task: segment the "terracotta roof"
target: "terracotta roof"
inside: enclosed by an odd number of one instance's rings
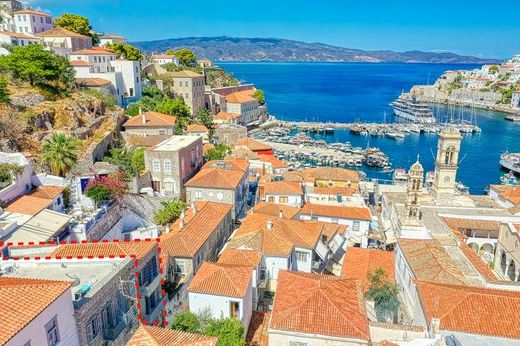
[[[301,214],[317,216],[322,216],[334,218],[352,219],[359,220],[363,220],[370,221],[372,218],[369,208],[352,207],[346,206],[325,205],[313,204],[307,203],[309,204],[305,204],[301,211]]]
[[[188,292],[239,298],[245,297],[252,277],[253,267],[228,265],[216,263],[204,262],[193,278],[188,288]]]
[[[181,70],[183,71],[169,72],[168,71],[167,75],[174,78],[190,78],[203,77],[203,75],[197,73],[189,70]]]
[[[249,162],[247,160],[238,158],[231,157],[227,157],[222,160],[216,160],[208,161],[201,169],[223,168],[221,169],[240,171],[244,172],[248,170],[249,166]]]
[[[520,334],[520,292],[509,291],[467,286],[462,286],[420,281],[418,281],[417,286],[420,299],[425,312],[427,322],[430,323],[432,318],[440,319],[440,330],[455,331],[466,333],[518,339]]]
[[[467,285],[468,281],[464,275],[458,267],[456,262],[451,258],[439,241],[435,240],[403,239],[399,239],[398,244],[413,272],[416,280],[431,281],[442,283]]]
[[[226,102],[229,103],[243,103],[254,102],[258,102],[258,100],[253,97],[246,91],[236,91],[226,96]]]
[[[13,337],[25,327],[72,286],[73,281],[62,281],[18,278],[1,276],[0,279],[0,311],[3,311],[0,315],[0,344],[5,344]]]
[[[79,50],[75,51],[69,54],[72,55],[117,55],[112,51],[110,50],[97,47],[92,47],[94,48]]]
[[[153,55],[152,54],[151,59],[173,59],[177,57],[175,55],[163,54],[156,54],[158,55]]]
[[[22,214],[31,215],[36,215],[41,211],[49,207],[53,203],[53,199],[40,198],[32,196],[22,196],[18,198],[9,204],[5,209],[7,211],[14,212]]]
[[[245,147],[253,151],[258,151],[270,150],[274,149],[270,146],[257,140],[247,137],[239,140],[233,145],[236,147]]]
[[[100,37],[103,39],[117,39],[124,40],[125,38],[125,37],[118,35],[110,34],[106,34]]]
[[[43,12],[35,10],[29,9],[25,9],[18,11],[14,12],[14,14],[31,14],[43,16],[49,17],[53,17],[50,14]]]
[[[51,29],[50,30],[35,34],[35,36],[42,37],[69,37],[80,38],[91,39],[90,37],[83,35],[77,33],[66,29],[61,27],[55,27]]]
[[[269,346],[269,335],[268,330],[270,318],[270,312],[264,311],[253,311],[247,332],[246,341],[246,345],[251,346],[255,345],[262,346]]]
[[[476,252],[469,247],[465,242],[461,242],[459,246],[460,250],[462,251],[473,267],[487,282],[495,282],[499,281],[497,277],[494,273],[483,261]]]
[[[273,168],[286,168],[289,166],[274,156],[272,155],[259,154],[259,159],[260,161],[270,163]]]
[[[176,117],[171,115],[164,114],[162,113],[149,111],[129,118],[123,125],[125,127],[173,127],[176,121]],[[144,122],[142,121],[144,116]]]
[[[271,182],[265,183],[264,188],[264,194],[267,195],[303,195],[303,191],[302,187],[300,183],[294,182],[278,181],[280,182]]]
[[[305,175],[313,178],[317,180],[325,180],[336,181],[349,182],[355,183],[359,182],[359,173],[356,171],[335,167],[320,167],[316,168],[312,168],[305,171]]]
[[[265,255],[284,256],[288,256],[292,251],[295,246],[310,249],[314,249],[323,231],[324,225],[320,223],[311,222],[307,223],[295,220],[274,217],[266,214],[253,213],[247,215],[238,229],[228,243],[230,248],[235,248],[257,250],[261,252]]]
[[[491,185],[491,187],[495,189],[502,197],[510,201],[511,203],[516,204],[520,204],[520,185]]]
[[[186,132],[189,133],[204,133],[208,132],[208,128],[206,126],[199,124],[189,124],[191,125],[187,125]]]
[[[78,66],[78,67],[82,66],[89,67],[87,66],[92,66],[94,65],[86,61],[82,60],[73,60],[68,62],[71,64],[69,65],[74,66]],[[76,78],[79,79],[84,79],[82,78]]]
[[[34,190],[29,194],[29,196],[46,199],[53,199],[59,196],[63,193],[64,189],[64,186],[52,185],[49,185],[45,186],[41,186]]]
[[[222,264],[243,266],[258,267],[261,262],[262,255],[259,251],[255,250],[248,250],[234,249],[230,248],[224,250],[219,257],[217,263]]]
[[[218,343],[218,337],[214,337],[203,335],[204,334],[193,333],[167,328],[151,326],[147,326],[140,324],[139,326],[131,338],[126,344],[128,346],[202,346],[216,346]]]
[[[309,334],[316,334],[365,340],[370,340],[369,328],[362,288],[359,281],[341,278],[330,275],[326,275],[296,272],[280,271],[278,277],[277,290],[271,315],[270,330],[281,330]]]
[[[176,257],[194,257],[200,249],[214,233],[222,223],[233,207],[229,204],[210,202],[195,202],[196,211],[194,214],[191,207],[186,210],[184,220],[184,227],[181,228],[179,219],[171,225],[169,233],[164,233],[161,237],[161,245],[164,266],[167,262],[167,256]]]
[[[253,213],[260,213],[269,215],[277,217],[280,215],[280,211],[282,212],[284,217],[291,219],[295,216],[300,212],[301,208],[293,207],[285,205],[273,203],[262,201],[256,205],[253,209]]]
[[[101,256],[105,257],[116,256],[114,257],[127,256],[135,256],[137,260],[143,258],[155,248],[157,248],[158,243],[155,241],[133,241],[129,242],[106,242],[92,243],[70,244],[64,244],[59,246],[48,256],[53,257],[60,257],[64,258],[69,257],[76,258],[81,257],[86,258],[90,256],[97,257]]]
[[[376,269],[381,268],[385,271],[388,280],[395,281],[394,253],[393,252],[374,249],[365,249],[353,247],[348,247],[344,258],[341,276],[345,278],[350,278],[359,280],[362,284],[363,288],[365,292],[370,288],[370,283],[367,277],[368,273],[373,273]]]
[[[37,39],[38,38],[30,35],[29,35],[21,33],[17,33],[4,31],[0,31],[0,34],[6,35],[10,37],[19,38],[33,39]]]
[[[236,148],[232,149],[231,155],[227,156],[237,158],[249,160],[258,160],[260,156],[260,155],[254,152],[247,148],[242,147]]]
[[[239,114],[223,112],[221,111],[214,116],[214,121],[224,121],[236,119],[240,117],[241,115]]]
[[[351,196],[359,193],[359,190],[351,187],[321,187],[318,186],[314,187],[314,194],[325,195],[332,195],[334,196],[340,194],[338,195],[347,196]]]
[[[81,85],[79,86],[94,87],[100,87],[108,85],[112,84],[111,83],[111,81],[101,78],[76,78],[75,80],[76,84]]]
[[[185,184],[186,187],[199,187],[204,188],[227,189],[236,189],[245,174],[243,172],[226,170],[222,169],[205,169],[202,170]]]
[[[128,136],[126,142],[131,145],[145,147],[153,147],[161,143],[171,137],[172,136],[164,135],[148,135],[144,136],[136,134],[128,134]]]

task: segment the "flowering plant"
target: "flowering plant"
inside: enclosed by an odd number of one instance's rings
[[[92,199],[97,203],[114,199],[122,197],[126,193],[127,189],[127,184],[125,178],[124,172],[119,172],[108,176],[100,176],[93,179],[89,181],[86,187],[86,196]]]

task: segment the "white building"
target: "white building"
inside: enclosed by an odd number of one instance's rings
[[[41,40],[38,38],[30,35],[17,33],[12,32],[0,31],[0,44],[3,44],[17,46],[27,46],[31,44],[41,43]]]
[[[245,125],[257,121],[260,115],[259,106],[258,100],[253,97],[252,98],[253,90],[248,90],[244,91],[237,91],[230,94],[225,97],[226,108],[224,112],[230,113],[237,114],[241,115],[237,123]]]
[[[23,5],[20,1],[16,0],[0,0],[0,9],[2,9],[7,12],[15,12],[23,9]]]
[[[347,225],[347,235],[351,244],[358,244],[364,248],[368,246],[368,238],[371,227],[370,225],[372,216],[368,208],[341,206],[306,204],[300,212],[300,220],[310,221],[309,220],[342,225]]]
[[[511,108],[513,109],[520,110],[520,89],[517,90],[517,91],[512,94],[511,103]]]
[[[303,207],[303,190],[301,184],[298,182],[276,181],[274,182],[268,182],[260,188],[264,190],[263,191],[264,201],[271,203],[281,204],[294,207]]]
[[[163,54],[159,54],[155,55],[151,55],[150,60],[152,63],[160,64],[158,65],[170,64],[179,65],[179,61],[177,57],[175,55]]]
[[[76,324],[71,289],[73,282],[24,278],[0,277],[0,304],[6,313],[0,314],[0,324],[2,328],[0,335],[0,344],[8,346],[18,346],[22,345],[41,346],[56,345],[71,346],[80,345]]]
[[[197,314],[209,311],[212,317],[217,319],[222,318],[235,318],[241,321],[247,333],[253,310],[253,288],[255,285],[253,281],[253,267],[245,266],[235,266],[216,263],[204,262],[192,280],[188,288],[189,296],[189,307],[191,312]]]
[[[0,200],[6,204],[15,199],[19,196],[27,193],[32,189],[31,179],[33,172],[32,164],[20,153],[6,153],[0,152],[0,164],[13,164],[23,168],[23,173],[13,178],[10,184],[6,185],[0,185]]]
[[[24,10],[17,11],[13,13],[15,29],[17,33],[35,34],[47,31],[54,27],[53,19],[51,15],[44,12],[34,10],[30,9],[22,9]]]
[[[140,63],[136,61],[117,59],[115,53],[107,49],[95,47],[94,48],[75,51],[70,54],[70,58],[71,64],[76,71],[76,78],[83,80],[98,78],[110,81],[112,84],[115,96],[118,104],[123,107],[130,103],[139,100],[142,96],[142,79],[140,69]]]
[[[55,27],[53,29],[40,33],[34,35],[43,41],[43,45],[50,48],[52,50],[57,54],[68,58],[71,53],[78,50],[91,49],[92,47],[92,41],[91,37],[85,36],[60,27]]]
[[[120,43],[127,43],[127,39],[125,37],[118,35],[109,34],[105,34],[99,38],[100,43],[100,46],[106,46],[107,44]]]

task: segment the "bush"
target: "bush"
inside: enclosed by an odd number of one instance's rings
[[[158,211],[154,217],[154,222],[159,225],[165,226],[176,221],[179,217],[182,212],[186,208],[185,203],[178,199],[175,199],[170,201],[162,203],[163,207],[160,211]]]
[[[104,176],[98,177],[89,181],[86,187],[86,196],[90,198],[95,202],[98,203],[122,197],[127,190],[127,185],[125,181],[125,176],[123,172],[115,174],[108,176]]]
[[[198,319],[196,315],[188,311],[184,311],[174,316],[172,323],[172,329],[190,332],[198,332],[200,329],[200,324]]]
[[[229,152],[230,152],[231,148],[222,144],[219,144],[215,145],[215,148],[209,149],[206,153],[205,157],[206,161],[217,160],[221,160],[225,158]]]
[[[0,103],[9,103],[10,99],[9,98],[9,92],[7,88],[8,83],[5,77],[0,75]]]
[[[385,271],[381,268],[377,268],[374,272],[369,272],[367,276],[370,282],[370,287],[366,294],[367,297],[373,300],[375,304],[376,314],[379,320],[387,321],[388,320],[393,320],[397,314],[398,310],[400,306],[400,302],[398,297],[399,293],[399,289],[396,284],[388,281]]]
[[[0,183],[10,184],[13,182],[13,178],[23,173],[24,172],[24,168],[15,164],[5,163],[0,163]]]
[[[85,89],[87,90],[83,90],[83,93],[90,96],[94,97],[102,102],[103,105],[108,108],[108,107],[112,107],[116,104],[116,100],[115,96],[106,93],[99,90],[93,89]]]
[[[209,322],[208,326],[204,332],[205,335],[219,337],[219,345],[236,346],[241,346],[245,345],[244,328],[240,320],[232,318],[226,318],[228,319],[212,320]]]

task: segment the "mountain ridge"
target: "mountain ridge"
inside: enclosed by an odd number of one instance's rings
[[[182,48],[189,48],[199,57],[219,61],[242,62],[371,62],[376,63],[393,62],[416,63],[440,63],[463,64],[498,63],[504,60],[498,59],[477,57],[457,54],[449,52],[427,52],[416,50],[401,52],[389,50],[374,50],[370,51],[336,46],[318,42],[309,43],[295,40],[272,38],[249,38],[226,36],[218,36],[214,37],[189,37],[135,42],[131,43],[147,53],[166,51],[169,48],[177,49]]]

